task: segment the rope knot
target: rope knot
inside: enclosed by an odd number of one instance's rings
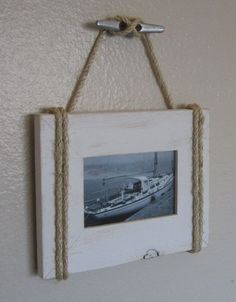
[[[120,22],[120,30],[119,32],[111,31],[110,32],[115,35],[125,36],[130,35],[139,36],[140,34],[139,32],[141,28],[140,23],[142,22],[141,18],[137,17],[119,16],[115,16],[114,18],[110,18]]]

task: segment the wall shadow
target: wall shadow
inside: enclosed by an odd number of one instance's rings
[[[27,188],[26,217],[26,228],[28,243],[27,245],[28,249],[29,268],[28,269],[30,274],[33,275],[37,274],[37,252],[36,229],[36,212],[35,177],[35,167],[34,160],[35,162],[34,151],[35,151],[34,144],[34,119],[33,115],[26,115],[24,118],[24,123],[25,135],[24,142],[25,146],[24,150],[26,150],[26,175],[27,179],[26,182]]]

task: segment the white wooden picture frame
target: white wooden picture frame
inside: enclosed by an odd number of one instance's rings
[[[82,113],[69,115],[69,212],[68,257],[69,273],[73,273],[102,268],[121,264],[142,259],[149,249],[157,251],[159,255],[191,250],[192,244],[192,110],[166,110],[164,111],[108,113]],[[163,151],[177,151],[176,188],[176,214],[148,219],[142,219],[126,223],[115,223],[89,227],[84,227],[84,158],[93,157],[151,152],[160,152]],[[55,278],[55,225],[54,172],[55,116],[48,114],[35,115],[36,181],[37,239],[38,267],[39,273],[44,279]],[[203,168],[204,188],[204,211],[203,246],[207,246],[208,238],[209,168],[209,120],[208,111],[204,110],[204,164]]]

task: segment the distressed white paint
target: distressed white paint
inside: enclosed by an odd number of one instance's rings
[[[69,115],[69,231],[69,273],[96,269],[142,259],[147,250],[156,249],[160,255],[191,250],[192,242],[192,141],[192,112],[188,110],[116,113],[105,113],[75,114]],[[178,155],[177,170],[177,215],[173,215],[124,223],[112,224],[84,229],[83,180],[83,157],[118,154],[139,153],[153,151],[168,151],[176,150]],[[51,278],[55,276],[54,255],[55,246],[54,239],[55,230],[54,225],[54,144],[55,138],[54,115],[37,115],[35,119],[36,139],[37,212],[38,246],[38,252],[39,274],[45,278]],[[204,111],[206,119],[204,126],[204,233],[203,240],[205,246],[208,241],[208,141],[209,137],[208,126],[208,112]]]

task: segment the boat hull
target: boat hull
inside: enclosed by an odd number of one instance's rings
[[[157,198],[161,196],[167,192],[171,187],[173,184],[173,179],[161,189],[159,190],[155,193],[154,194],[155,198]]]
[[[157,198],[161,196],[167,192],[171,187],[173,183],[173,179],[172,179],[162,188],[156,192],[151,193],[147,196],[133,202],[126,204],[122,204],[118,207],[114,207],[114,209],[110,209],[103,212],[97,213],[91,213],[87,214],[87,217],[89,217],[97,221],[104,221],[117,218],[126,216],[127,218],[127,215],[131,215],[137,212],[146,206],[150,203],[153,197]]]
[[[91,214],[89,215],[96,219],[99,220],[109,219],[130,214],[132,214],[138,211],[150,203],[152,195],[148,195],[148,196],[136,201],[129,204],[123,205],[117,208],[117,207],[101,213]]]

